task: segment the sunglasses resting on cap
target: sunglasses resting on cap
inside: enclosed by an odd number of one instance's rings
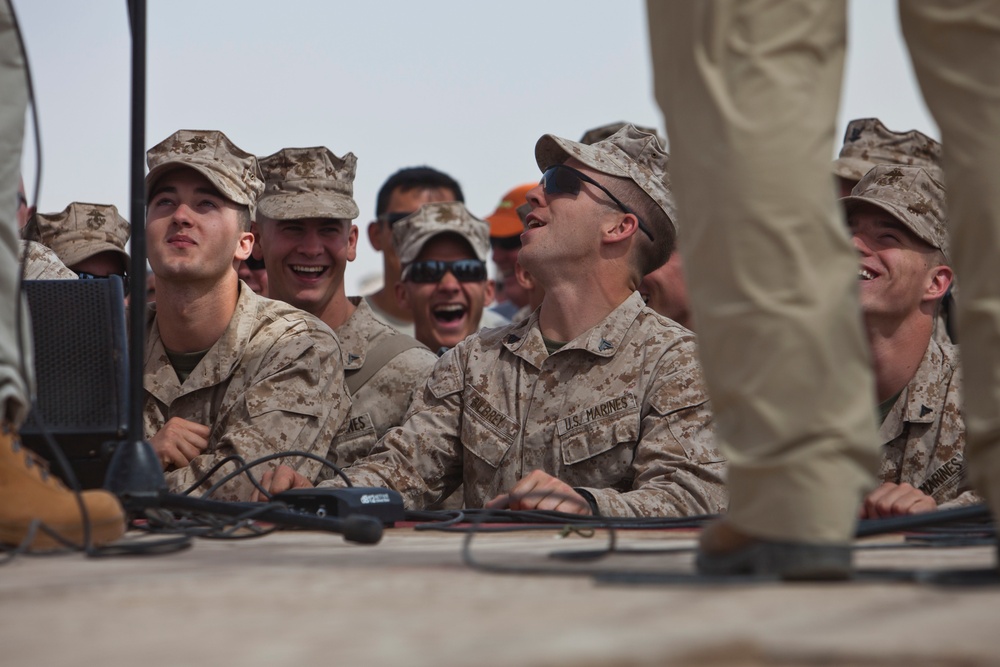
[[[653,235],[640,216],[622,202],[604,186],[585,174],[564,164],[556,164],[545,170],[540,181],[546,194],[565,194],[574,196],[578,195],[581,188],[581,181],[594,185],[603,192],[624,212],[636,216],[639,228],[653,241]]]
[[[487,271],[485,263],[477,259],[463,259],[451,261],[431,260],[416,261],[407,266],[403,272],[403,280],[416,283],[438,283],[449,271],[460,282],[481,282],[487,280]]]

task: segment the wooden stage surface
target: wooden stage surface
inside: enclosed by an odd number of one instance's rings
[[[472,567],[462,560],[463,535],[394,528],[375,546],[355,546],[330,533],[287,531],[242,541],[196,540],[190,549],[166,555],[90,558],[77,554],[19,557],[0,568],[0,666],[153,667],[183,665],[520,666],[770,665],[947,666],[1000,665],[1000,579],[993,570],[979,577],[967,572],[995,567],[995,546],[948,548],[914,547],[896,535],[862,541],[855,560],[862,575],[855,581],[830,584],[787,584],[772,582],[710,583],[692,577],[693,531],[620,531],[615,555],[575,562],[552,557],[553,552],[604,550],[608,543],[606,530],[588,538],[575,534],[559,538],[559,530],[477,535],[470,545],[473,558],[490,566],[524,569],[521,573],[496,573]],[[929,581],[926,573],[945,569],[965,569],[958,581]],[[644,573],[636,583],[620,580],[629,572]]]

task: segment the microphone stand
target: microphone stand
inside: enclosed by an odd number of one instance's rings
[[[166,486],[160,463],[150,443],[143,438],[143,421],[142,416],[146,268],[144,157],[145,151],[146,43],[146,0],[127,0],[132,38],[131,71],[130,215],[132,229],[130,243],[130,272],[131,277],[129,317],[128,422],[126,440],[118,443],[108,467],[104,487],[120,496],[126,510],[133,514],[136,501],[155,499]]]

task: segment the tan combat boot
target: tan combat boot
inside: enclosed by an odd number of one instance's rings
[[[84,525],[76,495],[47,471],[33,454],[21,445],[15,429],[3,421],[0,436],[0,543],[16,547],[24,541],[33,522],[37,521],[73,544],[82,545],[84,537]],[[82,494],[91,526],[91,536],[93,545],[102,545],[122,537],[126,527],[124,510],[113,494],[102,490],[86,490]],[[27,548],[32,551],[42,551],[67,547],[40,528]]]

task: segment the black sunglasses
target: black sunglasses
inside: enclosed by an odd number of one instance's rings
[[[108,279],[109,275],[97,275],[86,272],[76,272],[79,279]],[[117,275],[121,278],[123,285],[123,290],[127,295],[129,292],[129,276],[126,274],[111,274],[113,275]]]
[[[654,237],[639,215],[623,203],[605,187],[585,174],[564,164],[557,164],[550,167],[543,172],[541,183],[546,194],[565,194],[577,196],[581,188],[581,181],[592,184],[603,192],[623,211],[636,217],[639,228],[653,241]]]
[[[413,262],[405,269],[402,280],[417,283],[438,283],[449,271],[460,282],[481,282],[487,280],[487,268],[483,261],[476,259],[463,259],[451,261],[428,260]]]

